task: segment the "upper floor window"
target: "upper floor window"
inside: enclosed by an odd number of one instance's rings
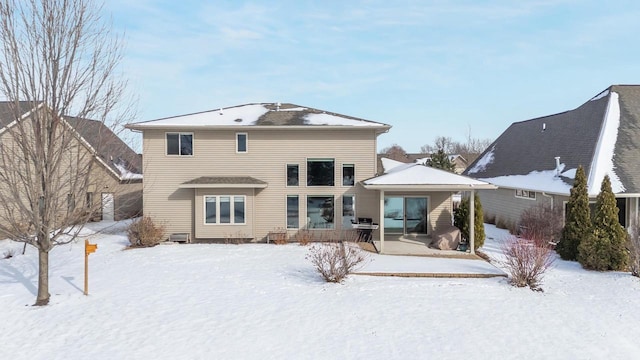
[[[297,164],[287,164],[287,186],[298,186],[299,184],[299,165]]]
[[[236,133],[236,152],[239,153],[244,153],[248,152],[248,134],[246,133]]]
[[[334,159],[307,159],[307,186],[334,186],[335,180],[335,163]]]
[[[176,155],[189,156],[193,155],[193,133],[166,133],[166,139],[167,155]]]
[[[532,191],[523,190],[519,189],[516,189],[515,192],[515,197],[528,199],[535,200],[536,198],[536,192]]]
[[[354,164],[343,164],[342,169],[342,185],[345,186],[353,186],[355,183],[355,168]]]

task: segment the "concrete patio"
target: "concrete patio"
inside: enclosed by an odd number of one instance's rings
[[[359,275],[409,277],[450,278],[474,278],[507,277],[506,273],[477,255],[467,252],[451,250],[440,250],[427,247],[423,242],[404,239],[403,240],[385,241],[384,254],[370,253],[368,263],[353,273]],[[380,241],[374,241],[376,247],[380,249]]]

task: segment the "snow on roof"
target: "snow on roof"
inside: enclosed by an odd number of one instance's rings
[[[466,173],[471,174],[476,173],[482,171],[486,168],[487,165],[491,164],[494,160],[494,155],[495,145],[494,145],[489,152],[485,153],[485,154],[482,158],[477,161],[473,168],[469,169]]]
[[[609,90],[608,89],[604,91],[597,95],[588,101],[595,101],[601,99],[605,97],[609,94]]]
[[[131,124],[126,127],[133,128],[174,127],[198,127],[221,126],[346,126],[369,127],[389,127],[388,125],[380,123],[338,114],[324,112],[320,110],[289,104],[282,104],[262,103],[260,104],[249,104],[172,117]]]
[[[399,166],[407,164],[402,162],[388,158],[382,157],[380,159],[382,164],[384,173],[386,173]]]
[[[562,173],[561,177],[557,176],[556,170],[534,171],[525,175],[515,175],[501,176],[490,178],[485,178],[479,179],[484,181],[489,182],[500,187],[505,187],[519,189],[526,189],[536,191],[565,194],[569,194],[571,186],[565,182],[562,177],[563,177],[571,178],[575,176],[576,169],[572,169]]]
[[[624,192],[625,188],[615,172],[613,160],[620,122],[620,110],[619,97],[618,93],[612,91],[609,100],[602,129],[600,135],[588,178],[588,194],[598,194],[605,175],[609,175],[611,182],[612,189],[614,193]]]
[[[266,107],[261,104],[250,104],[241,106],[221,109],[167,118],[134,124],[135,126],[152,127],[175,126],[207,126],[211,125],[224,126],[232,126],[249,125],[253,124],[256,120],[269,111]]]
[[[310,113],[303,117],[309,125],[326,125],[330,126],[334,125],[341,126],[365,126],[380,125],[377,124],[360,120],[346,118],[344,117],[331,114],[324,113],[318,114],[314,113]]]
[[[364,185],[407,185],[466,186],[472,187],[476,186],[481,187],[486,186],[491,187],[489,183],[439,169],[415,163],[408,163],[396,167],[382,175],[363,181]]]
[[[119,170],[121,177],[121,179],[126,180],[143,179],[143,175],[132,172],[128,170],[123,166],[120,164],[114,163],[114,166]]]

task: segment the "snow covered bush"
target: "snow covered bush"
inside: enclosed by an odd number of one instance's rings
[[[127,229],[127,236],[132,247],[151,247],[156,245],[165,239],[165,230],[164,226],[156,224],[149,216],[145,216],[129,225]]]
[[[328,282],[340,283],[354,270],[363,264],[367,257],[366,255],[356,244],[344,242],[336,242],[334,243],[324,243],[314,244],[310,249],[306,257],[313,265],[323,278]]]
[[[557,207],[554,210],[550,205],[541,203],[524,210],[519,218],[520,233],[521,237],[531,240],[540,245],[549,244],[550,242],[557,243],[560,237],[563,227],[562,210]]]
[[[524,287],[529,286],[532,290],[541,291],[541,281],[546,270],[550,268],[553,263],[552,251],[548,245],[537,246],[535,242],[527,239],[511,236],[506,239],[502,245],[502,251],[506,258],[503,264],[510,276],[510,282],[513,286],[520,287]]]

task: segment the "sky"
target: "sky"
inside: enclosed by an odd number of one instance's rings
[[[287,1],[107,0],[104,9],[112,18],[114,31],[124,33],[126,47],[122,64],[123,73],[130,81],[129,91],[138,98],[137,122],[256,102],[286,102],[390,124],[392,129],[378,138],[379,150],[396,143],[409,152],[419,152],[421,145],[432,144],[437,136],[446,136],[461,142],[467,138],[496,139],[511,123],[574,109],[613,84],[640,84],[640,50],[638,39],[640,32],[640,1],[557,0],[415,1],[370,0],[334,1]]]

